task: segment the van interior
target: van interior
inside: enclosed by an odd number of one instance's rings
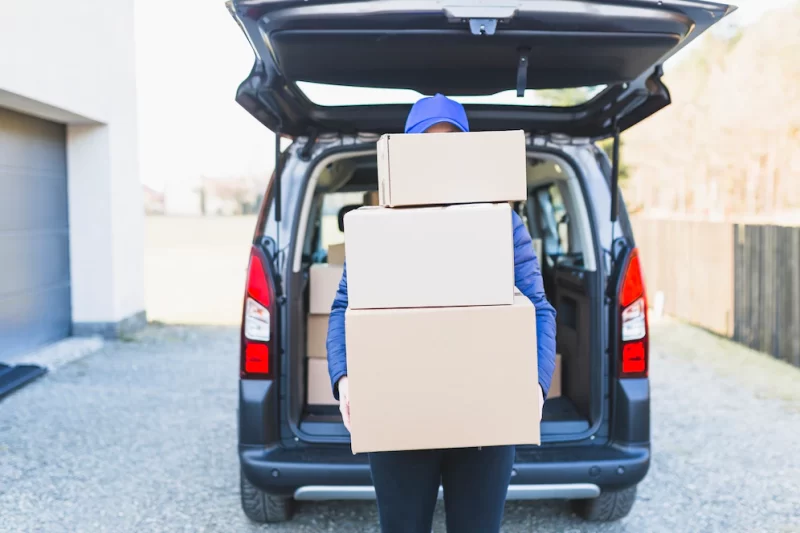
[[[599,314],[602,310],[602,285],[597,274],[599,260],[580,180],[568,163],[554,154],[529,154],[527,172],[528,199],[513,206],[528,226],[539,258],[547,298],[557,310],[557,351],[561,360],[561,381],[555,385],[545,403],[541,428],[543,442],[561,442],[585,437],[600,416],[598,387],[602,386],[602,355],[594,352],[601,350]],[[296,250],[301,261],[295,261],[297,282],[305,297],[297,300],[291,315],[300,328],[292,327],[292,338],[303,346],[296,345],[288,352],[296,355],[290,365],[291,393],[290,421],[296,430],[310,441],[337,442],[347,440],[348,434],[342,423],[337,404],[332,404],[326,364],[307,358],[307,338],[309,299],[309,270],[313,264],[326,264],[328,246],[344,242],[343,215],[348,211],[369,203],[378,187],[375,154],[348,157],[331,162],[311,174],[302,215],[307,218],[298,225],[302,236],[297,241],[303,252]],[[308,389],[322,386],[329,387],[325,392]],[[535,416],[536,406],[531,406],[531,415]],[[329,401],[318,401],[327,394]],[[560,384],[560,395],[555,391]]]

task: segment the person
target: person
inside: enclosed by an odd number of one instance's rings
[[[370,470],[375,488],[381,529],[382,533],[430,533],[440,482],[443,489],[447,531],[453,533],[472,531],[484,533],[499,532],[516,450],[512,445],[476,448],[369,453]],[[512,211],[515,285],[535,305],[537,335],[539,390],[539,418],[555,365],[555,311],[546,298],[539,266],[530,235],[519,215]],[[334,395],[340,402],[340,408],[345,426],[350,430],[350,420],[345,338],[345,312],[348,304],[346,263],[330,315],[327,342],[329,371]],[[412,108],[405,125],[405,133],[441,133],[470,131],[464,106],[440,94],[419,100]],[[455,269],[459,258],[454,258]]]

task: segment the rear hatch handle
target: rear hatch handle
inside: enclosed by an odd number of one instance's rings
[[[475,19],[469,19],[469,24],[472,35],[493,35],[495,34],[498,22],[497,19],[473,18]]]
[[[504,2],[500,5],[488,5],[488,2],[479,2],[466,0],[462,0],[462,3],[441,2],[443,10],[449,20],[463,20],[480,19],[507,20],[515,17],[519,8],[519,2],[510,1]]]
[[[451,21],[468,22],[472,35],[494,35],[500,20],[508,20],[515,17],[519,6],[512,2],[506,5],[483,5],[476,3],[473,5],[444,5],[443,10],[446,17]]]

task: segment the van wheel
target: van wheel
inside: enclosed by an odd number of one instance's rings
[[[592,499],[576,500],[572,501],[573,510],[582,518],[588,521],[601,522],[609,522],[618,520],[625,517],[630,513],[636,498],[636,486],[619,491],[605,491],[601,493],[599,497]]]
[[[294,500],[289,497],[284,497],[271,495],[264,492],[249,482],[243,472],[240,471],[240,488],[241,504],[244,512],[249,519],[255,522],[264,523],[269,523],[284,522],[290,520],[293,514]]]

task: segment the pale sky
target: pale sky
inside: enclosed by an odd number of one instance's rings
[[[139,128],[140,170],[143,183],[162,191],[168,183],[189,185],[201,176],[226,177],[269,175],[273,165],[273,135],[234,102],[236,88],[249,72],[253,62],[253,52],[221,0],[136,0],[137,73],[139,100]],[[739,0],[740,10],[731,17],[743,25],[753,22],[766,10],[789,4],[794,0]]]

